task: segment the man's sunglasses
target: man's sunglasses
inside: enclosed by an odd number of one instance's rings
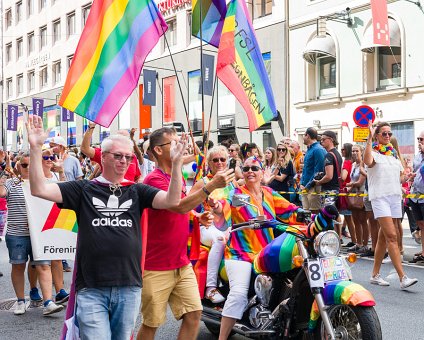
[[[224,158],[220,157],[222,158],[214,158],[211,160],[215,163],[218,163],[219,161],[223,163],[225,163],[228,161],[226,160],[228,159]]]
[[[261,170],[262,169],[258,166],[252,165],[254,166],[244,166],[242,169],[243,172],[249,172],[251,169],[253,172],[257,172]]]
[[[47,160],[45,161],[50,160],[52,161],[55,160],[55,156],[42,156],[43,160]]]
[[[424,141],[424,138],[420,137],[417,137],[417,141],[422,142]]]
[[[287,148],[277,148],[277,151],[280,152],[287,151]]]
[[[393,133],[391,132],[383,132],[380,134],[384,137],[388,137],[386,136],[392,137]]]
[[[125,158],[126,162],[130,162],[133,158],[133,156],[131,155],[126,155],[118,153],[114,153],[106,151],[103,152],[106,153],[112,154],[115,160],[122,160],[120,159]]]
[[[29,164],[27,163],[22,163],[20,164],[22,168],[28,168]]]

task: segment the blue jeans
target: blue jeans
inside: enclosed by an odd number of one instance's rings
[[[30,258],[30,265],[50,265],[51,261],[49,260],[42,260],[34,261],[32,251],[30,236],[15,236],[6,234],[6,245],[8,249],[9,255],[9,263],[14,264],[25,264]]]
[[[123,286],[121,287],[84,288],[78,291],[77,296],[77,309],[76,314],[79,326],[81,340],[92,339],[98,339],[129,340],[134,330],[136,319],[140,310],[141,296],[141,287],[135,286]]]

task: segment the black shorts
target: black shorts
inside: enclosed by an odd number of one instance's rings
[[[409,205],[411,209],[416,221],[424,221],[424,203],[418,203],[414,202],[411,200],[409,200]]]

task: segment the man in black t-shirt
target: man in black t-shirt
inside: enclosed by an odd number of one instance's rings
[[[124,179],[125,174],[132,159],[132,143],[128,138],[118,135],[112,136],[102,141],[102,176],[93,181],[72,181],[61,183],[47,183],[44,178],[41,162],[41,148],[48,136],[44,130],[41,118],[37,116],[29,116],[27,126],[29,143],[31,147],[31,165],[30,178],[31,194],[58,203],[60,207],[75,210],[78,223],[77,266],[76,282],[77,298],[77,315],[81,339],[129,339],[132,334],[136,318],[139,312],[141,296],[141,250],[142,246],[140,220],[144,208],[167,209],[175,207],[179,204],[182,187],[181,172],[183,153],[186,148],[187,140],[185,136],[171,143],[170,156],[172,163],[170,184],[167,192],[141,184],[135,184]]]
[[[322,146],[326,149],[327,153],[324,159],[324,176],[319,180],[315,180],[316,185],[321,185],[323,193],[328,195],[322,196],[323,205],[335,205],[340,189],[340,183],[339,179],[341,174],[342,158],[336,147],[338,143],[336,134],[332,131],[326,131],[322,134],[320,142]]]

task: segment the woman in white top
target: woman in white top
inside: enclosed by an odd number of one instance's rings
[[[370,133],[367,142],[364,157],[364,162],[368,167],[368,192],[375,218],[379,221],[380,229],[378,239],[375,251],[374,264],[372,276],[369,282],[382,286],[388,286],[389,282],[385,281],[380,275],[380,267],[387,247],[390,258],[399,276],[401,289],[405,289],[414,284],[417,283],[417,279],[411,279],[406,276],[403,270],[400,253],[398,246],[396,229],[394,219],[401,217],[402,213],[401,203],[402,193],[400,184],[403,168],[390,141],[392,134],[390,124],[381,122],[374,127],[370,121],[369,128]],[[372,142],[375,137],[375,143]]]

